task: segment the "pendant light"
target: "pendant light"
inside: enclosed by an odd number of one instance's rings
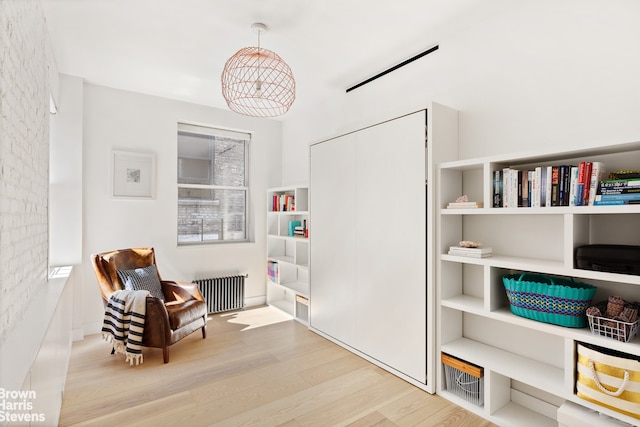
[[[244,115],[259,117],[274,117],[282,115],[289,110],[295,99],[295,81],[290,67],[274,52],[260,47],[260,33],[267,30],[266,24],[255,23],[250,26],[258,35],[258,47],[243,47],[227,60],[221,75],[223,96],[231,110]]]

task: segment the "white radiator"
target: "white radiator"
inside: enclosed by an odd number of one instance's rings
[[[246,275],[230,275],[226,276],[194,280],[193,283],[198,284],[200,290],[206,300],[208,313],[216,313],[244,308],[244,287]]]

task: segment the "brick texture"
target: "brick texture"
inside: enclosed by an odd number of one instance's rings
[[[44,15],[39,0],[0,0],[0,345],[4,342],[11,328],[19,322],[34,295],[47,284],[48,244],[49,135],[49,73],[47,67],[47,54],[48,41]]]

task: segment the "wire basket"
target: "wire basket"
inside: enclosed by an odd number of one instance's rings
[[[590,305],[597,288],[591,285],[561,278],[529,273],[522,273],[503,276],[503,282],[510,305],[511,310],[513,314],[542,322],[569,327],[581,328],[587,326],[586,310]]]
[[[484,402],[484,387],[483,368],[477,366],[456,358],[442,352],[441,357],[445,372],[445,382],[446,390],[455,395],[477,406],[483,406]]]
[[[640,330],[640,319],[631,323],[600,316],[591,315],[587,314],[588,321],[592,334],[611,338],[618,341],[627,342],[631,341],[636,336]],[[602,302],[595,305],[600,311],[602,313],[606,312],[607,302]]]

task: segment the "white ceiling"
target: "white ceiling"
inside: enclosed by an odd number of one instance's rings
[[[87,82],[221,108],[227,108],[221,93],[220,75],[226,60],[240,48],[257,45],[257,35],[249,28],[253,22],[264,22],[270,30],[261,36],[261,46],[279,54],[292,68],[297,83],[297,98],[293,108],[304,108],[330,92],[341,91],[445,40],[503,9],[509,0],[189,0],[41,0],[46,18],[59,72],[84,78]]]

